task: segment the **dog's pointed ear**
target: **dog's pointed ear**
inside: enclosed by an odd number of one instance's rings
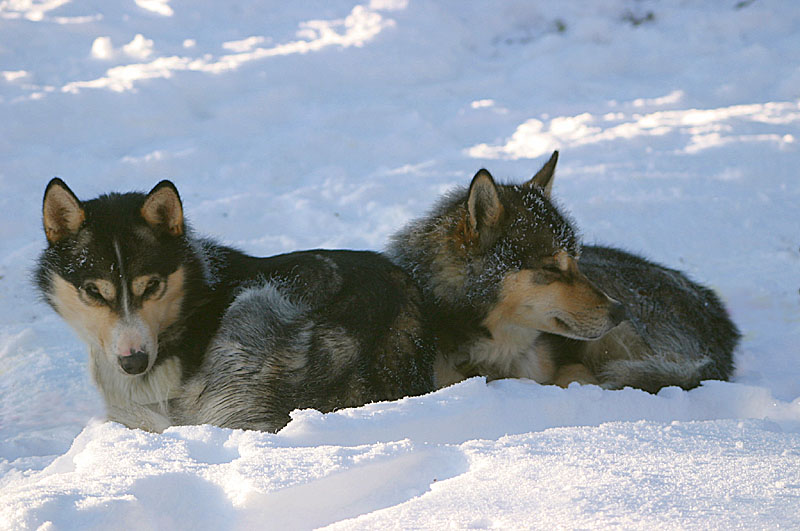
[[[495,238],[499,230],[505,211],[499,195],[497,185],[489,172],[482,168],[476,173],[470,185],[467,203],[470,230],[477,235],[482,248],[486,248]]]
[[[51,180],[46,188],[43,200],[43,225],[47,240],[50,244],[54,244],[67,236],[76,234],[85,219],[85,213],[78,198],[61,179],[56,177]]]
[[[185,232],[182,204],[178,192],[174,184],[166,179],[156,185],[149,193],[145,200],[140,212],[142,216],[151,227],[162,229],[174,236],[180,236]]]
[[[545,197],[550,198],[551,193],[555,168],[558,158],[558,151],[554,151],[550,158],[538,172],[524,185],[530,187],[534,186],[539,187],[544,193]]]

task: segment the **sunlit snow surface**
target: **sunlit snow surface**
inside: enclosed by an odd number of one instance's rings
[[[12,529],[306,529],[329,525],[336,529],[551,528],[800,528],[800,62],[800,4],[752,1],[432,2],[395,0],[283,2],[0,0],[0,527]],[[157,436],[102,422],[103,405],[88,377],[85,347],[36,295],[29,274],[44,241],[40,218],[41,197],[48,179],[58,174],[84,199],[113,190],[148,190],[163,177],[175,181],[195,229],[260,256],[317,247],[381,250],[392,233],[427,210],[443,192],[468,181],[481,166],[508,183],[530,178],[554,148],[562,151],[553,194],[576,221],[586,241],[620,246],[681,270],[718,291],[744,334],[733,383],[712,382],[690,392],[667,388],[655,396],[629,389],[615,392],[574,385],[566,390],[525,382],[474,379],[433,394],[328,414],[300,410],[279,434],[237,432],[204,426],[175,428]]]

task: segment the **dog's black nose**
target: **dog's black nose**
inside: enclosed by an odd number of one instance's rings
[[[611,319],[615,326],[619,324],[628,318],[627,310],[624,305],[616,301],[615,300],[611,306],[609,314]]]
[[[124,356],[118,356],[118,361],[121,367],[127,374],[136,375],[143,373],[146,369],[148,365],[148,355],[142,351],[132,351],[130,355]]]

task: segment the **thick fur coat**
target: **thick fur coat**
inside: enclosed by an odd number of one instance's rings
[[[733,352],[740,335],[715,293],[678,272],[617,249],[582,245],[574,224],[550,198],[557,152],[533,178],[522,184],[498,184],[486,170],[478,171],[468,189],[459,189],[445,196],[428,215],[414,221],[394,236],[387,254],[415,280],[424,295],[426,316],[435,334],[437,347],[436,376],[440,387],[477,374],[490,378],[523,377],[564,386],[573,381],[599,384],[611,389],[631,386],[654,392],[665,386],[695,387],[704,379],[728,379],[733,371]]]
[[[405,272],[374,252],[315,250],[257,259],[213,241],[195,237],[184,221],[182,203],[173,184],[164,180],[148,193],[111,194],[81,202],[60,179],[53,179],[44,193],[43,219],[48,245],[40,257],[35,277],[42,296],[78,333],[89,346],[91,373],[105,400],[109,418],[130,426],[158,432],[171,425],[211,423],[217,426],[274,431],[287,424],[292,409],[309,408],[327,411],[432,391],[433,350],[421,317],[421,294]]]

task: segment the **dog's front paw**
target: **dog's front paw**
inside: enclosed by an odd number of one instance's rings
[[[173,424],[169,418],[144,406],[132,405],[124,407],[109,405],[107,408],[107,420],[120,423],[131,429],[140,429],[154,433],[161,433]]]
[[[576,382],[582,385],[592,384],[593,385],[599,385],[599,381],[589,369],[584,364],[570,364],[559,367],[559,368],[552,383],[563,388],[567,388],[571,382]]]

